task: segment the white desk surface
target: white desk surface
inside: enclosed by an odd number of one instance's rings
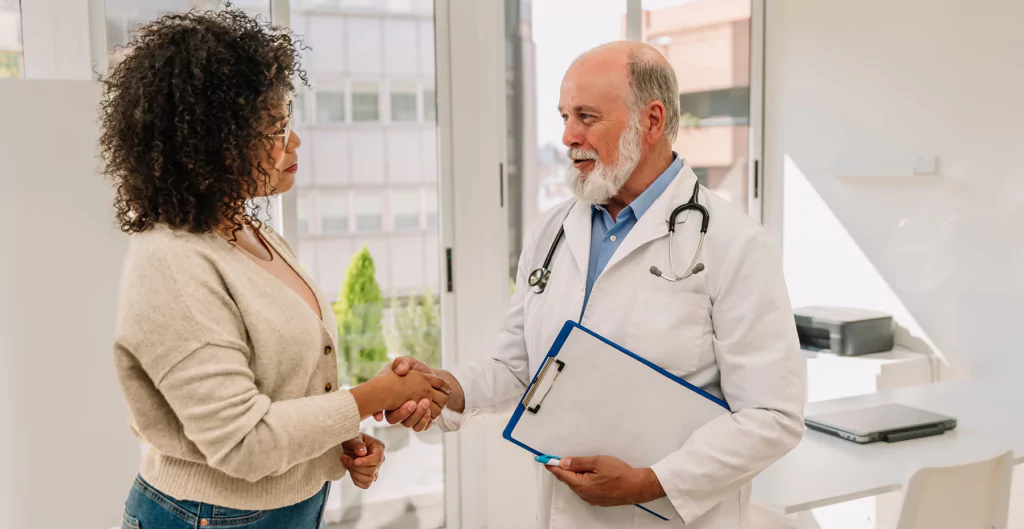
[[[804,415],[857,408],[891,402],[896,402],[952,416],[958,420],[957,428],[938,436],[891,443],[880,442],[861,445],[808,429],[797,447],[757,477],[753,483],[752,500],[763,507],[780,514],[792,514],[828,505],[899,490],[914,471],[923,467],[953,465],[986,459],[1010,449],[1014,451],[1017,463],[1024,462],[1024,421],[1020,420],[1024,406],[1024,386],[1018,389],[975,379],[965,379],[903,388],[860,396],[808,404]]]

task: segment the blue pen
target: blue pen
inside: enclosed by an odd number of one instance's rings
[[[545,465],[558,466],[560,465],[560,458],[554,456],[548,455],[543,455],[535,457],[536,461]]]

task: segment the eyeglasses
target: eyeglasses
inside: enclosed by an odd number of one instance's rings
[[[289,99],[287,103],[287,119],[284,132],[275,134],[265,134],[264,137],[269,138],[283,137],[283,145],[285,149],[287,149],[292,129],[293,115],[293,100]]]

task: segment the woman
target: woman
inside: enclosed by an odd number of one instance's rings
[[[306,78],[298,65],[297,44],[290,36],[234,10],[164,16],[140,31],[124,61],[115,66],[106,80],[101,113],[101,149],[107,172],[116,183],[116,210],[121,229],[132,236],[123,276],[114,354],[118,376],[131,413],[133,432],[150,446],[126,503],[123,527],[171,529],[202,526],[228,526],[255,529],[314,529],[320,526],[329,483],[349,472],[356,486],[369,487],[383,461],[383,444],[359,432],[360,421],[379,411],[410,405],[430,406],[434,418],[445,405],[449,388],[443,380],[420,372],[398,377],[391,370],[346,392],[337,386],[337,323],[325,299],[303,272],[283,238],[258,221],[253,199],[285,192],[293,186],[301,140],[291,129],[293,77]]]

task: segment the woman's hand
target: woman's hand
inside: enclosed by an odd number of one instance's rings
[[[364,433],[359,437],[343,443],[344,454],[340,459],[348,471],[354,484],[361,489],[367,489],[378,479],[378,472],[385,459],[385,448],[384,443]]]

